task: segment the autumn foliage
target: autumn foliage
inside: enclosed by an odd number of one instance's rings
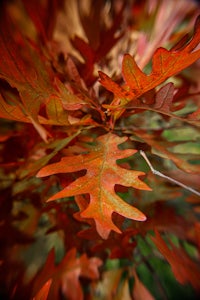
[[[198,299],[200,292],[200,137],[200,17],[200,9],[196,1],[184,0],[177,1],[147,0],[143,1],[87,0],[40,0],[36,1],[14,0],[1,3],[0,34],[0,186],[0,236],[1,240],[0,261],[0,298],[18,300],[55,300],[60,299],[79,300],[83,299],[102,300]]]

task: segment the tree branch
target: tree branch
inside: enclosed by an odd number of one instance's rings
[[[144,151],[140,150],[140,153],[143,158],[144,158],[152,172],[154,174],[166,179],[180,186],[185,189],[186,189],[195,194],[199,196],[200,196],[200,192],[199,192],[188,186],[168,176],[163,174],[160,172],[154,169],[146,155]]]

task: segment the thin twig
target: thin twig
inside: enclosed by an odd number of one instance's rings
[[[186,189],[195,194],[199,196],[200,196],[200,192],[199,192],[188,186],[168,176],[163,174],[160,172],[154,169],[146,155],[144,151],[140,150],[140,153],[143,158],[144,158],[152,172],[154,174],[164,178],[180,186],[185,189]]]

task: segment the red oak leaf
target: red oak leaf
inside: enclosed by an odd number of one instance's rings
[[[102,25],[103,21],[102,19],[101,12],[103,1],[96,1],[95,6],[91,3],[90,11],[89,15],[84,14],[81,10],[81,6],[79,3],[80,16],[81,22],[86,35],[89,42],[86,42],[81,38],[76,35],[72,41],[73,46],[78,50],[84,59],[86,63],[82,65],[81,70],[81,74],[88,84],[94,81],[94,77],[93,72],[94,68],[94,64],[99,61],[106,56],[113,47],[122,36],[123,32],[116,36],[116,33],[119,28],[123,18],[124,6],[117,12],[112,21],[112,24],[108,29],[106,24]]]
[[[58,13],[58,9],[63,6],[63,0],[57,1],[49,1],[45,2],[39,1],[39,2],[22,0],[24,7],[32,21],[35,26],[38,35],[43,43],[47,43],[47,41],[52,39],[53,31],[55,27],[56,18]]]
[[[175,246],[170,241],[170,248],[169,248],[160,234],[156,229],[155,232],[155,237],[152,237],[152,239],[158,249],[169,263],[172,269],[172,271],[175,277],[179,283],[184,284],[189,283],[196,289],[200,291],[200,280],[199,282],[200,274],[200,269],[198,265],[193,261],[190,258],[182,248],[179,248]]]
[[[93,218],[95,221],[97,230],[103,238],[107,238],[111,230],[113,230],[120,233],[121,231],[113,223],[111,218],[113,211],[127,218],[140,221],[144,221],[146,218],[143,213],[136,208],[125,202],[116,194],[114,188],[116,184],[143,190],[151,190],[148,186],[138,178],[140,176],[144,174],[143,172],[124,169],[117,165],[116,160],[131,156],[137,151],[132,149],[120,150],[117,145],[123,143],[126,139],[110,133],[97,138],[97,144],[89,153],[73,156],[63,157],[60,162],[49,165],[41,169],[37,175],[39,177],[49,176],[53,174],[74,172],[86,169],[87,173],[73,182],[65,188],[50,198],[48,201],[50,201],[65,197],[73,196],[81,194],[90,194],[90,202],[88,206],[81,214],[82,217],[87,218]]]
[[[162,83],[171,76],[175,75],[192,64],[198,59],[200,58],[200,49],[195,51],[193,50],[199,45],[200,35],[200,18],[198,18],[196,22],[194,30],[194,34],[191,40],[184,46],[180,49],[177,50],[176,48],[169,50],[162,48],[158,48],[155,52],[152,59],[152,70],[149,75],[145,74],[138,66],[134,58],[129,54],[125,54],[123,59],[122,66],[122,71],[125,82],[125,86],[121,87],[105,74],[99,71],[100,79],[100,83],[108,90],[114,93],[115,97],[111,105],[106,108],[112,109],[112,105],[114,110],[119,109],[119,98],[120,102],[121,111],[116,113],[115,118],[121,116],[120,115],[124,110],[123,106],[132,103],[134,104],[135,99],[136,99],[145,93],[153,89]]]
[[[90,279],[97,279],[99,276],[98,269],[102,263],[100,259],[95,257],[89,258],[84,254],[80,257],[76,257],[76,249],[74,248],[68,252],[63,259],[59,265],[55,265],[55,255],[53,249],[49,254],[45,264],[41,271],[36,277],[33,287],[33,295],[39,291],[43,290],[45,285],[47,290],[49,281],[51,283],[47,300],[54,300],[59,298],[60,292],[69,300],[83,299],[83,292],[79,280],[80,276]]]
[[[19,40],[17,40],[12,32],[9,18],[5,18],[4,23],[0,27],[0,56],[4,58],[0,60],[0,79],[5,80],[11,88],[10,94],[13,96],[5,96],[0,94],[0,118],[4,118],[14,120],[25,122],[32,123],[35,128],[44,140],[46,141],[50,134],[47,131],[41,124],[61,125],[69,125],[69,114],[66,110],[76,110],[81,108],[84,103],[85,102],[69,91],[65,85],[57,78],[53,72],[47,59],[42,55],[40,50],[36,48],[36,46],[29,42],[18,32]],[[15,92],[15,88],[18,93],[12,95],[13,89]]]

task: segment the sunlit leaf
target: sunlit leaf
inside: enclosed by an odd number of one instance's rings
[[[90,202],[87,208],[81,214],[82,217],[87,218],[94,218],[98,232],[102,237],[107,238],[111,229],[119,233],[120,231],[113,223],[111,219],[112,213],[115,212],[127,218],[140,221],[144,221],[146,218],[143,213],[136,208],[125,202],[116,194],[114,188],[116,184],[143,190],[150,190],[150,188],[138,178],[140,176],[144,174],[143,172],[131,170],[127,170],[122,168],[116,164],[116,160],[133,155],[137,151],[132,149],[120,150],[117,145],[124,142],[127,138],[121,138],[112,134],[107,134],[97,138],[97,144],[89,153],[70,157],[63,157],[60,162],[47,166],[40,170],[37,176],[41,177],[59,173],[67,173],[86,169],[87,171],[86,175],[79,178],[62,190],[48,200],[50,201],[65,197],[73,196],[81,194],[90,194]]]
[[[105,74],[101,72],[99,73],[100,77],[100,82],[105,88],[113,93],[115,97],[113,101],[110,106],[107,106],[107,108],[117,110],[122,109],[115,114],[115,118],[119,118],[119,117],[124,110],[123,106],[132,103],[134,106],[134,101],[142,95],[147,92],[155,88],[165,81],[165,80],[191,65],[193,63],[200,58],[200,50],[195,50],[199,43],[200,37],[200,30],[199,19],[197,19],[194,31],[194,34],[192,38],[185,46],[178,50],[167,50],[163,48],[158,48],[155,52],[152,59],[152,70],[149,75],[145,74],[138,66],[134,58],[129,54],[125,54],[123,59],[122,66],[122,71],[125,82],[125,86],[121,87]],[[166,107],[166,101],[171,101],[171,95],[170,98],[163,99],[162,108]],[[119,105],[119,108],[116,107]]]

